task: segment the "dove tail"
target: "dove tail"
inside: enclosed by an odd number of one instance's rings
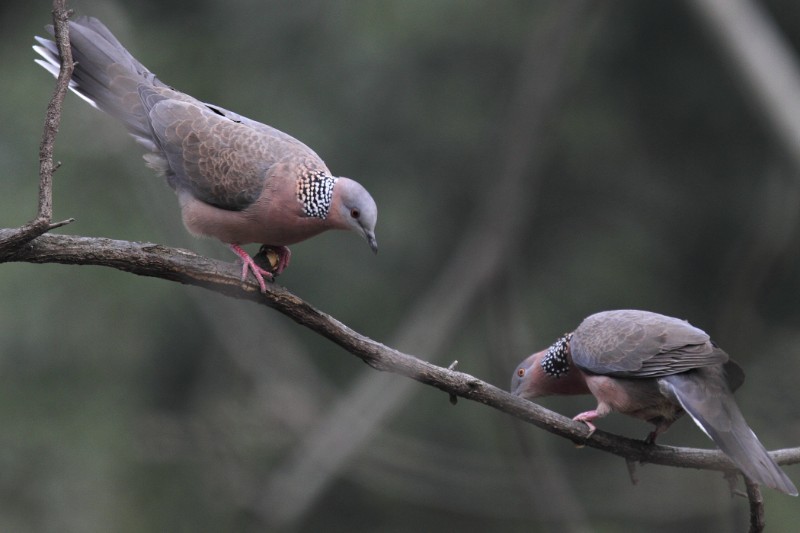
[[[770,456],[755,434],[747,424],[737,405],[726,381],[721,367],[709,367],[661,378],[673,392],[681,405],[694,421],[738,467],[746,476],[755,482],[793,496],[798,495],[797,488]]]
[[[70,39],[75,66],[70,86],[71,90],[88,103],[122,121],[135,138],[149,146],[151,134],[145,112],[138,95],[139,86],[143,84],[149,86],[166,86],[132,56],[104,25],[99,20],[89,17],[79,17],[70,22]],[[42,58],[34,61],[57,77],[60,67],[60,60],[56,42],[37,36],[33,48]],[[53,35],[53,26],[47,26],[47,31]]]

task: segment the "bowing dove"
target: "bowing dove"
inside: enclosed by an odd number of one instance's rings
[[[121,121],[135,140],[148,151],[144,156],[148,166],[164,176],[177,195],[185,227],[193,234],[217,238],[231,248],[243,262],[242,281],[251,270],[264,293],[266,289],[264,278],[272,279],[272,273],[258,266],[240,245],[250,243],[262,243],[275,250],[279,259],[274,273],[280,273],[289,265],[290,253],[286,246],[302,241],[330,229],[351,230],[365,238],[373,252],[378,252],[375,231],[377,207],[367,190],[354,180],[333,176],[319,156],[302,142],[276,129],[214,105],[204,103],[163,83],[132,56],[100,21],[94,18],[81,17],[69,23],[70,39],[75,67],[69,87],[86,102]],[[54,41],[36,37],[39,44],[32,47],[42,58],[35,61],[56,76],[59,70],[59,54]]]
[[[772,459],[746,422],[732,394],[744,382],[744,372],[703,331],[682,320],[646,311],[618,310],[597,313],[588,317],[571,333],[566,334],[546,350],[531,355],[516,368],[511,385],[512,393],[527,399],[556,394],[593,394],[598,402],[596,409],[578,414],[573,420],[583,421],[594,433],[594,420],[616,411],[653,423],[656,427],[646,441],[651,442],[685,412],[751,480],[790,495],[798,495],[797,488]]]

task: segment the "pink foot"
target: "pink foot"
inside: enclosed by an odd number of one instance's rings
[[[596,430],[596,426],[591,422],[600,416],[595,409],[590,411],[583,412],[573,417],[573,420],[583,422],[586,424],[589,429],[589,432],[586,437],[588,439]]]
[[[266,293],[266,288],[265,277],[272,282],[273,278],[273,274],[257,265],[245,250],[235,244],[229,244],[230,249],[239,256],[243,263],[241,280],[244,282],[247,278],[248,270],[251,270],[258,283],[262,293]]]

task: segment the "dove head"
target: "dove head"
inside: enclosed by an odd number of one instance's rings
[[[348,178],[338,178],[334,189],[333,208],[331,212],[331,219],[335,227],[353,231],[362,236],[368,243],[373,252],[377,253],[377,241],[375,235],[375,228],[377,221],[377,207],[373,199],[364,187],[355,181]]]
[[[521,362],[514,371],[511,383],[511,393],[526,399],[532,399],[543,396],[585,394],[590,392],[586,384],[583,373],[573,365],[569,350],[569,335],[561,338],[547,349],[533,354]]]

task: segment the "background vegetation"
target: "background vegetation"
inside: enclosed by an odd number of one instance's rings
[[[442,364],[458,358],[460,369],[504,387],[515,364],[597,310],[626,307],[649,309],[682,317],[707,330],[749,373],[737,397],[750,424],[768,448],[799,446],[800,257],[798,253],[798,170],[689,2],[402,1],[219,2],[74,0],[75,12],[100,17],[144,64],[178,89],[282,129],[314,147],[335,173],[357,178],[374,194],[380,209],[377,258],[354,236],[330,233],[293,247],[293,264],[278,282],[366,335]],[[0,531],[420,531],[613,531],[746,530],[747,509],[718,474],[645,465],[632,486],[622,460],[571,444],[468,401],[451,407],[445,394],[397,376],[382,375],[276,313],[197,289],[99,268],[3,264],[0,281]],[[233,256],[216,242],[195,240],[183,230],[172,192],[142,164],[137,146],[113,120],[69,96],[57,148],[54,219],[77,218],[64,232],[164,243],[227,259]],[[38,142],[52,79],[33,62],[32,39],[49,20],[50,2],[7,1],[0,4],[0,158],[4,178],[0,227],[19,226],[35,212]],[[508,146],[532,138],[521,198],[509,193],[508,210],[489,201],[513,166]],[[765,490],[768,526],[779,532],[800,521],[798,500]],[[800,7],[788,0],[763,2],[791,47],[800,45]],[[506,217],[520,217],[502,257],[473,290],[470,273],[484,261]],[[525,82],[549,56],[558,60],[552,96],[528,95]],[[709,441],[687,419],[665,434],[662,443],[710,447]],[[454,254],[473,223],[489,213],[488,232],[467,256]],[[601,428],[643,438],[650,427],[615,415]],[[543,400],[544,404],[570,416],[594,404],[589,397]],[[517,124],[531,101],[545,104],[547,119]]]

